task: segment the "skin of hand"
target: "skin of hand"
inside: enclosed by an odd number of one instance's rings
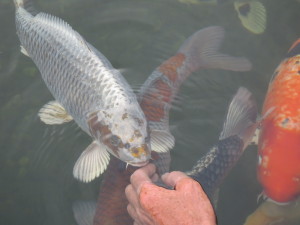
[[[181,172],[177,171],[164,174],[161,178],[164,183],[168,186],[173,187],[173,190],[166,189],[158,186],[153,183],[158,180],[158,176],[155,172],[157,168],[152,164],[148,164],[148,165],[139,169],[133,173],[130,180],[131,184],[126,187],[125,192],[127,198],[129,202],[127,209],[130,215],[134,220],[134,225],[216,225],[216,217],[212,206],[208,198],[204,192],[200,184]]]

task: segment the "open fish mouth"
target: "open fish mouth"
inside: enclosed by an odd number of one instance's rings
[[[293,202],[293,201],[279,202],[268,197],[267,197],[266,201],[271,202],[278,205],[282,206],[286,206],[292,204]]]
[[[149,162],[149,160],[142,162],[128,162],[129,165],[136,167],[141,167],[147,165]]]

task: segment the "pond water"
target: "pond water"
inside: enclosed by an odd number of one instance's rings
[[[172,170],[186,171],[218,141],[227,107],[233,95],[240,86],[247,87],[254,95],[261,109],[271,75],[293,42],[300,37],[300,2],[295,0],[261,0],[267,10],[267,24],[265,32],[261,34],[253,34],[243,27],[230,0],[220,4],[201,4],[185,3],[175,0],[69,0],[35,1],[39,9],[62,18],[105,55],[115,68],[119,69],[136,91],[156,67],[175,53],[183,41],[197,30],[212,25],[222,26],[226,32],[222,48],[222,52],[236,56],[245,56],[253,63],[253,69],[248,72],[234,72],[218,70],[202,70],[194,73],[182,86],[177,100],[170,114],[171,131],[175,136],[176,144],[172,152]],[[59,126],[48,126],[42,123],[37,116],[38,109],[53,98],[44,84],[36,67],[30,59],[19,53],[19,43],[15,30],[13,1],[1,0],[0,5],[0,186],[0,224],[20,224],[45,225],[76,224],[72,211],[72,203],[79,199],[96,199],[102,177],[88,184],[83,184],[75,180],[72,175],[73,165],[80,154],[90,142],[90,137],[81,131],[75,123],[66,124]],[[222,185],[217,210],[219,225],[243,224],[245,218],[257,208],[257,197],[261,190],[256,178],[257,146],[250,146]]]

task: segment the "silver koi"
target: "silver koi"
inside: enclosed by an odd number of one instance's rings
[[[147,121],[134,93],[119,71],[113,68],[109,61],[104,56],[69,25],[61,19],[42,12],[37,13],[32,7],[31,0],[14,0],[16,8],[16,25],[17,33],[21,43],[21,52],[31,58],[38,68],[46,85],[55,99],[44,106],[39,112],[40,119],[47,124],[60,124],[74,120],[79,126],[84,131],[92,137],[93,141],[83,152],[75,164],[73,172],[74,177],[84,182],[88,182],[99,176],[106,168],[109,161],[109,153],[129,164],[136,166],[142,166],[148,163],[151,152]]]

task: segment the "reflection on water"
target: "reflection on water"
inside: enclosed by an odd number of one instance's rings
[[[295,0],[262,0],[268,15],[266,32],[260,35],[254,35],[242,27],[231,1],[220,5],[206,4],[184,4],[174,0],[109,0],[56,0],[50,1],[40,0],[35,3],[45,11],[63,18],[105,55],[116,68],[120,69],[130,84],[137,89],[158,65],[174,53],[185,39],[197,30],[210,25],[219,25],[225,27],[226,33],[222,51],[232,55],[248,57],[254,65],[252,71],[244,73],[214,70],[206,70],[193,74],[183,86],[171,114],[171,130],[176,139],[176,145],[172,153],[173,160],[172,170],[189,170],[191,164],[201,157],[216,141],[221,128],[228,103],[239,86],[245,86],[255,94],[257,101],[261,105],[272,73],[291,45],[300,36],[299,25],[300,18],[299,14],[300,4]],[[82,184],[73,179],[72,170],[75,160],[90,141],[89,137],[73,124],[50,127],[41,123],[36,115],[41,106],[52,99],[32,61],[19,53],[19,44],[15,31],[13,2],[6,0],[0,0],[0,21],[1,25],[0,40],[0,149],[0,224],[75,224],[71,204],[78,199],[88,200],[96,197],[101,178],[89,184]],[[236,167],[222,186],[217,211],[220,225],[242,224],[247,216],[257,208],[256,198],[261,189],[256,180],[256,147],[250,146]]]

